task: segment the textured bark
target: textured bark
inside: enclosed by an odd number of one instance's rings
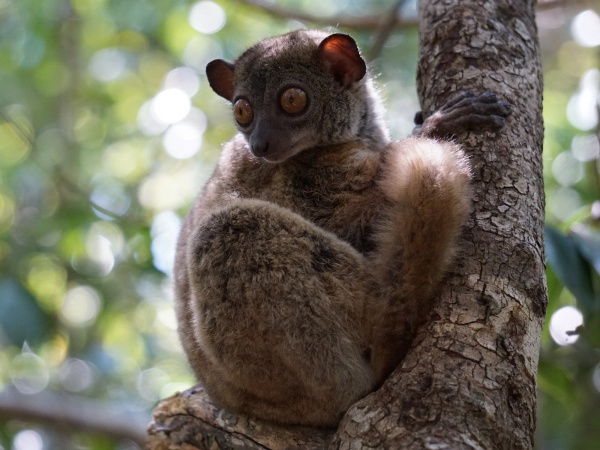
[[[425,117],[444,102],[451,93],[462,90],[493,91],[511,103],[513,111],[505,129],[496,136],[471,134],[458,137],[471,158],[475,177],[475,206],[464,236],[463,253],[441,294],[441,300],[428,324],[420,333],[411,352],[382,389],[358,403],[346,416],[335,439],[338,448],[366,448],[366,435],[374,448],[449,448],[522,449],[532,448],[536,406],[536,376],[540,339],[546,303],[543,249],[544,200],[541,156],[543,129],[541,113],[542,86],[533,1],[430,0],[420,2],[420,53],[418,87]],[[363,447],[351,447],[361,441]]]
[[[536,405],[536,375],[541,332],[546,306],[543,247],[544,200],[541,156],[543,129],[541,111],[542,81],[533,0],[421,0],[420,5],[420,28],[421,40],[418,87],[425,117],[460,90],[493,91],[512,105],[513,112],[504,129],[498,135],[471,133],[457,137],[471,157],[474,174],[475,206],[465,230],[461,255],[440,294],[439,302],[427,324],[420,331],[409,354],[384,385],[351,408],[333,437],[321,430],[280,428],[221,412],[209,403],[204,395],[179,395],[158,406],[150,429],[149,449],[235,448],[312,449],[323,448],[356,449],[380,448],[525,449],[532,448]]]
[[[300,427],[284,427],[253,420],[221,410],[211,403],[210,399],[201,388],[195,388],[176,395],[161,402],[154,411],[153,421],[148,428],[147,448],[156,450],[231,449],[239,449],[256,450],[261,449],[284,450],[298,449],[315,450],[324,449],[333,432],[319,429]]]

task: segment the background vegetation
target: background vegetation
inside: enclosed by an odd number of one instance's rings
[[[202,0],[0,0],[0,450],[85,449],[138,449],[153,406],[160,399],[194,384],[176,337],[170,281],[175,239],[182,219],[194,197],[212,171],[222,143],[234,133],[228,105],[210,90],[203,69],[214,58],[232,59],[247,46],[263,38],[302,27],[336,26],[355,37],[369,59],[386,103],[390,128],[397,139],[411,132],[413,114],[419,109],[414,86],[417,56],[416,8],[414,1],[304,0]],[[546,126],[544,153],[547,201],[548,315],[540,357],[537,447],[541,449],[593,449],[600,440],[600,148],[599,140],[600,44],[600,1],[552,0],[537,6],[545,76],[544,115]],[[69,429],[55,424],[60,416],[73,424]],[[391,21],[398,9],[400,22]]]

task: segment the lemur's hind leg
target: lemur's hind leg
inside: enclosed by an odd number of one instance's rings
[[[344,242],[292,212],[268,202],[244,199],[210,215],[200,223],[188,246],[187,270],[191,283],[190,302],[198,347],[214,370],[197,374],[211,396],[224,407],[279,422],[306,424],[335,424],[350,405],[374,387],[364,320],[365,305],[372,291],[364,257]]]

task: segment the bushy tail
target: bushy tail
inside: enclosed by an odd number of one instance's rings
[[[381,221],[377,236],[377,251],[373,256],[373,263],[381,289],[379,298],[372,306],[374,346],[373,353],[375,369],[381,380],[392,370],[404,355],[412,339],[417,324],[425,318],[431,307],[431,301],[437,287],[444,276],[453,258],[460,229],[465,221],[471,205],[470,171],[467,158],[458,146],[451,143],[419,138],[409,138],[392,144],[387,149],[381,186],[391,205],[389,212]]]

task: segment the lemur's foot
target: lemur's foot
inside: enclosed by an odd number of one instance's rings
[[[505,118],[511,114],[511,107],[507,102],[500,100],[493,92],[485,92],[481,94],[476,94],[470,91],[463,91],[450,100],[432,115],[423,120],[422,113],[417,113],[415,120],[416,127],[413,134],[426,137],[447,139],[463,131],[497,131],[505,126]]]

